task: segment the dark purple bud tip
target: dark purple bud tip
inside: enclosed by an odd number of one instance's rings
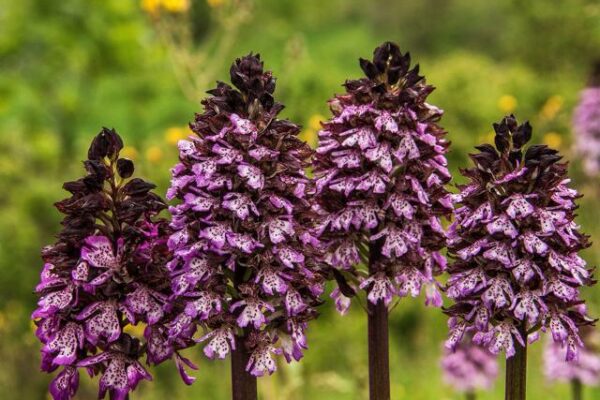
[[[88,152],[88,158],[91,160],[100,160],[106,157],[113,159],[117,157],[119,152],[123,147],[123,141],[114,129],[103,128],[101,132],[94,138]]]
[[[132,161],[128,159],[123,158],[119,158],[117,162],[117,171],[120,177],[124,179],[131,177],[134,171],[134,165]]]

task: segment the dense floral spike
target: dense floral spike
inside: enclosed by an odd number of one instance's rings
[[[581,93],[580,101],[574,113],[573,124],[576,140],[576,150],[582,157],[585,172],[591,176],[597,176],[600,172],[600,60],[596,65],[588,86]]]
[[[589,327],[581,328],[582,341],[585,343],[585,348],[581,349],[578,361],[566,362],[564,359],[562,349],[552,340],[547,340],[544,352],[544,371],[546,378],[550,381],[555,381],[568,382],[576,380],[586,385],[594,386],[600,384],[600,336],[599,332]]]
[[[450,276],[446,294],[457,303],[448,309],[450,333],[446,346],[453,349],[466,331],[473,332],[473,341],[487,346],[494,355],[504,350],[507,358],[515,354],[515,340],[523,344],[527,339],[534,340],[537,329],[550,330],[554,340],[565,350],[567,360],[574,360],[581,343],[578,333],[578,326],[592,323],[580,306],[583,302],[578,295],[580,287],[594,284],[590,270],[586,269],[584,260],[578,255],[579,251],[589,246],[588,237],[580,233],[574,221],[575,215],[577,192],[570,188],[566,165],[556,151],[542,145],[525,146],[530,139],[532,131],[528,122],[519,125],[512,115],[495,125],[495,147],[488,144],[477,146],[479,152],[470,155],[476,167],[461,171],[471,182],[460,186],[460,192],[455,199],[459,206],[455,213],[455,221],[448,230],[448,250],[455,260],[449,268]],[[528,338],[519,333],[527,331]]]
[[[221,82],[210,92],[211,96],[203,101],[204,113],[198,114],[190,127],[196,135],[179,142],[180,162],[172,169],[173,179],[167,197],[181,199],[181,203],[171,208],[173,233],[168,243],[175,257],[169,264],[173,279],[173,290],[178,300],[186,304],[184,311],[170,324],[169,335],[172,340],[189,338],[198,325],[208,332],[199,340],[204,343],[204,354],[210,358],[225,358],[235,345],[235,336],[243,337],[247,348],[251,353],[247,369],[254,376],[270,374],[277,368],[272,354],[283,354],[288,361],[300,359],[306,346],[305,331],[308,321],[316,316],[315,308],[322,290],[322,278],[313,265],[317,241],[310,233],[308,227],[313,218],[307,198],[311,183],[304,173],[312,153],[307,144],[298,139],[299,127],[289,121],[276,119],[283,106],[272,99],[276,81],[270,72],[264,70],[259,56],[251,54],[235,61],[230,72],[233,87]]]
[[[151,191],[155,186],[138,178],[129,179],[134,169],[132,161],[118,157],[123,144],[116,131],[105,129],[93,140],[85,165],[87,176],[76,181],[64,183],[64,187],[72,196],[55,204],[65,217],[56,243],[43,249],[42,253],[45,263],[36,292],[41,296],[33,315],[37,328],[36,334],[42,343],[42,370],[49,372],[62,369],[50,385],[50,391],[54,399],[72,399],[78,387],[79,375],[78,368],[85,368],[91,376],[100,374],[99,397],[103,398],[108,391],[111,399],[125,399],[141,379],[152,379],[139,360],[146,354],[148,363],[155,364],[173,356],[178,357],[175,346],[169,345],[159,325],[168,310],[167,301],[170,294],[167,241],[170,231],[167,220],[156,217],[166,206],[162,199]],[[143,336],[133,334],[135,325],[147,327]]]
[[[360,64],[367,77],[345,82],[346,93],[331,100],[330,105],[333,116],[319,133],[319,143],[314,165],[317,194],[317,210],[322,222],[317,233],[327,248],[326,262],[331,266],[339,287],[333,294],[340,313],[349,305],[348,297],[354,294],[353,283],[368,291],[368,300],[374,304],[381,300],[388,306],[394,297],[417,296],[423,285],[427,286],[427,303],[440,307],[442,300],[433,277],[445,268],[445,259],[439,252],[446,244],[439,217],[451,214],[451,199],[444,186],[450,179],[445,153],[449,144],[444,138],[446,132],[437,124],[442,114],[441,110],[425,102],[426,98],[433,90],[418,73],[419,67],[410,68],[410,55],[401,53],[397,45],[387,42],[375,50],[373,61],[361,59]],[[358,269],[360,262],[367,263],[370,253],[379,253],[371,263],[369,273]]]
[[[473,393],[478,390],[484,389],[485,390],[490,389],[494,383],[498,375],[498,366],[497,357],[489,352],[488,349],[469,340],[464,340],[452,350],[446,348],[441,363],[444,381],[453,387],[458,391],[468,393]]]

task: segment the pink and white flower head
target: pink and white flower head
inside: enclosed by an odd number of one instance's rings
[[[133,162],[118,156],[123,144],[115,130],[104,129],[92,142],[85,165],[87,176],[76,181],[65,183],[64,187],[72,196],[55,204],[58,210],[66,215],[56,243],[43,249],[42,255],[45,263],[36,291],[40,297],[37,308],[32,316],[37,326],[36,335],[42,343],[42,370],[49,372],[61,369],[50,385],[50,392],[55,400],[66,400],[75,397],[79,380],[79,369],[84,368],[92,375],[99,375],[99,397],[103,398],[107,392],[112,399],[125,399],[143,378],[150,381],[151,377],[139,361],[145,356],[148,364],[156,364],[177,355],[179,344],[168,342],[160,327],[169,311],[168,298],[170,293],[167,242],[169,227],[167,221],[156,216],[167,205],[151,191],[155,186],[138,178],[130,179],[134,171]],[[135,335],[124,327],[142,324],[147,326],[144,335]]]
[[[458,391],[467,393],[474,392],[478,390],[490,390],[498,376],[498,365],[497,358],[494,354],[490,353],[488,349],[469,340],[463,340],[458,344],[454,350],[445,348],[441,364],[444,381]]]
[[[531,127],[528,122],[519,125],[512,114],[494,126],[496,147],[486,144],[477,147],[478,153],[470,155],[476,167],[461,171],[471,182],[458,188],[462,191],[454,197],[458,205],[454,222],[448,231],[448,251],[454,260],[449,267],[450,278],[446,289],[448,297],[456,303],[444,311],[450,316],[450,333],[446,346],[453,349],[460,341],[465,332],[469,332],[475,342],[486,345],[494,355],[504,350],[507,358],[515,354],[515,341],[523,344],[526,340],[535,338],[538,329],[550,332],[555,342],[565,350],[565,359],[574,360],[582,344],[579,335],[579,327],[593,323],[582,308],[579,289],[595,283],[579,252],[590,245],[587,236],[579,232],[579,227],[574,223],[577,192],[569,186],[566,165],[556,151],[544,145],[525,146],[531,137]]]
[[[308,321],[316,317],[315,305],[319,304],[323,278],[315,266],[316,240],[309,229],[314,219],[309,200],[311,183],[303,170],[308,167],[312,151],[306,143],[298,139],[299,126],[276,117],[283,107],[273,99],[275,80],[271,73],[263,70],[263,64],[258,55],[249,55],[235,61],[230,70],[233,87],[221,81],[203,102],[204,112],[197,115],[190,126],[194,133],[189,139],[179,142],[180,162],[172,169],[173,179],[167,197],[180,199],[180,203],[171,207],[173,232],[168,243],[174,256],[170,264],[174,295],[172,301],[180,313],[168,324],[170,341],[189,340],[199,326],[207,332],[200,340],[204,345],[204,354],[210,358],[224,359],[236,345],[236,336],[251,354],[247,371],[256,376],[273,373],[276,366],[273,354],[280,354],[291,346],[294,350],[294,358],[299,359],[306,346],[303,333]]]
[[[441,297],[434,276],[445,270],[445,258],[439,253],[445,246],[445,236],[439,218],[450,215],[452,209],[450,196],[443,186],[451,179],[445,156],[449,143],[445,138],[446,132],[437,124],[443,112],[425,101],[433,89],[418,73],[418,66],[410,69],[410,55],[401,53],[397,45],[388,42],[375,49],[373,61],[361,59],[360,64],[367,77],[345,82],[346,93],[335,97],[329,102],[333,117],[322,125],[314,166],[316,197],[315,209],[321,222],[317,232],[326,249],[325,259],[341,289],[334,292],[338,310],[344,313],[354,292],[352,284],[366,290],[369,301],[375,304],[380,301],[389,305],[393,298],[419,295],[422,288],[427,288],[427,304],[441,306]],[[361,263],[370,265],[370,271],[360,271]]]
[[[596,65],[588,86],[581,91],[579,103],[574,111],[573,120],[573,125],[576,142],[575,148],[578,154],[582,157],[584,170],[589,176],[597,176],[600,172],[600,60]]]
[[[544,352],[544,372],[547,380],[552,381],[568,382],[577,380],[586,385],[591,386],[596,386],[600,384],[600,335],[597,330],[590,327],[581,328],[581,336],[584,343],[585,347],[580,350],[579,358],[575,361],[567,362],[564,356],[565,349],[552,340],[547,340]]]

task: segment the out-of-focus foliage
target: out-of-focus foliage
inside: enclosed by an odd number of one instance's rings
[[[600,57],[600,4],[595,0],[472,1],[468,0],[375,1],[345,0],[121,0],[0,0],[0,360],[0,399],[43,399],[49,377],[39,372],[38,348],[29,319],[36,298],[31,294],[41,267],[39,251],[58,231],[59,216],[51,204],[62,198],[61,183],[80,175],[81,166],[61,161],[84,156],[87,143],[102,126],[116,127],[126,140],[125,154],[136,160],[140,174],[159,184],[163,193],[168,184],[170,166],[176,161],[176,141],[188,134],[186,123],[199,108],[198,101],[215,80],[228,78],[227,66],[233,58],[252,51],[259,52],[279,78],[277,97],[287,105],[284,115],[304,125],[303,136],[313,147],[319,124],[328,114],[326,102],[346,78],[359,77],[358,56],[367,56],[382,40],[394,40],[411,53],[430,82],[438,88],[429,99],[447,112],[442,122],[453,144],[449,159],[453,172],[468,162],[466,155],[474,145],[490,139],[491,124],[507,112],[515,112],[519,119],[530,119],[534,127],[534,140],[559,147],[569,159],[571,153],[570,115],[593,59]],[[365,316],[358,308],[342,319],[326,304],[321,317],[309,330],[310,350],[301,363],[281,368],[279,374],[259,380],[262,399],[366,399],[367,367]],[[403,300],[391,315],[392,398],[397,399],[459,399],[441,382],[438,362],[445,333],[445,317],[437,310],[425,309],[419,301]],[[160,366],[153,383],[144,383],[132,397],[152,400],[166,398],[226,399],[229,393],[228,362],[205,363],[199,349],[189,351],[189,356],[200,363],[197,382],[191,387],[182,386],[171,365]],[[586,196],[581,202],[579,221],[593,239],[600,236],[599,183],[586,179],[576,158],[570,167],[575,184]],[[564,399],[569,391],[566,385],[544,385],[541,369],[541,346],[530,347],[529,399]],[[592,266],[600,261],[600,247],[594,246],[584,254]],[[588,291],[593,316],[600,313],[600,294]],[[79,398],[94,398],[93,386],[84,380]],[[482,399],[500,398],[502,384],[497,384],[494,392],[480,395]],[[600,396],[597,389],[587,397]]]

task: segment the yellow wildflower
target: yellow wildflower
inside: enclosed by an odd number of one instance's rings
[[[543,143],[554,149],[560,148],[562,144],[562,137],[559,133],[555,132],[547,132],[543,137]]]
[[[120,154],[122,157],[132,159],[130,160],[134,160],[136,159],[138,154],[137,150],[133,147],[129,146],[125,146],[121,151]]]
[[[176,145],[179,141],[188,137],[190,133],[189,128],[185,127],[184,128],[178,127],[171,127],[166,130],[165,135],[165,139],[168,143],[172,145]]]
[[[162,0],[162,4],[165,10],[172,13],[182,13],[186,12],[189,8],[190,4],[189,0]]]
[[[207,0],[207,5],[208,3],[209,7],[214,8],[219,7],[224,4],[225,0]]]
[[[139,337],[137,338],[143,337],[144,329],[145,331],[146,324],[140,322],[136,325],[127,324],[123,329],[123,332],[135,337]]]
[[[302,131],[301,131],[299,135],[299,138],[304,141],[308,143],[311,147],[315,148],[317,141],[317,133],[315,130],[311,129],[306,129]]]
[[[562,107],[564,101],[561,95],[552,95],[546,102],[542,108],[541,113],[542,117],[547,119],[551,119],[555,117]]]
[[[159,163],[163,156],[163,152],[161,148],[158,146],[154,145],[154,146],[149,147],[146,151],[145,155],[147,160],[152,163]]]
[[[321,129],[321,123],[325,118],[321,115],[319,114],[315,114],[311,116],[309,120],[308,127],[313,130],[318,131]]]
[[[141,0],[141,8],[146,12],[151,15],[156,16],[159,12],[161,4],[161,0]]]
[[[498,107],[502,112],[507,114],[512,112],[516,109],[517,105],[517,100],[514,96],[510,95],[504,95],[499,98],[498,103]]]

